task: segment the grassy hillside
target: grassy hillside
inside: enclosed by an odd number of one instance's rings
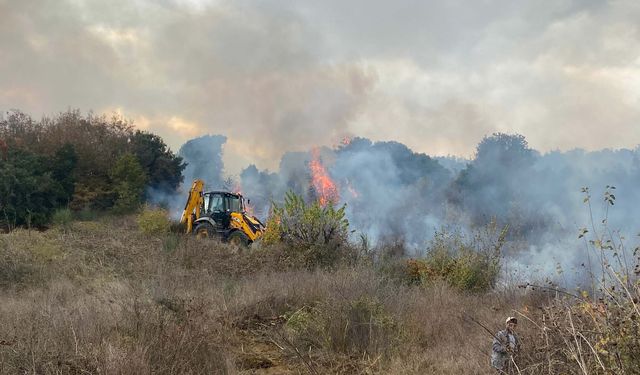
[[[553,293],[512,288],[482,292],[462,292],[443,279],[424,283],[407,282],[403,259],[375,260],[367,255],[331,268],[303,268],[286,248],[276,246],[239,250],[214,241],[203,241],[173,233],[150,235],[142,233],[133,215],[72,222],[43,232],[18,230],[0,236],[0,373],[75,374],[404,374],[493,374],[488,364],[492,337],[475,320],[493,331],[501,330],[505,316],[514,315],[520,318],[519,332],[525,347],[516,360],[523,374],[571,373],[612,373],[617,360],[628,373],[637,373],[630,359],[638,348],[636,305],[608,311],[604,301],[591,302]],[[597,346],[602,339],[614,340],[599,323],[604,315],[610,322],[635,321],[624,329],[629,338],[616,344],[630,347],[610,363],[606,343]],[[599,329],[598,336],[588,332]]]

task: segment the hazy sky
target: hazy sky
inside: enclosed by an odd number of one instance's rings
[[[0,110],[19,109],[39,118],[72,108],[99,113],[117,112],[133,120],[138,127],[160,134],[175,151],[186,140],[206,133],[227,135],[226,166],[232,173],[252,162],[263,168],[276,168],[282,152],[339,143],[342,137],[355,135],[377,140],[397,140],[418,151],[434,155],[471,156],[480,138],[495,131],[525,134],[531,146],[542,151],[580,147],[588,149],[635,147],[640,141],[640,1],[500,0],[437,1],[381,0],[276,0],[252,1],[164,0],[160,1],[0,0]]]

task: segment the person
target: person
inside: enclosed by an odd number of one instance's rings
[[[519,338],[515,332],[517,325],[517,319],[514,317],[508,317],[505,322],[506,326],[506,329],[499,331],[494,337],[492,346],[491,365],[497,370],[499,374],[512,374],[513,356],[519,352],[520,348]]]

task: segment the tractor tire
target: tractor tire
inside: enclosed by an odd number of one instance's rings
[[[214,238],[217,234],[216,230],[215,229],[210,223],[206,222],[203,222],[198,224],[195,228],[193,232],[196,237],[202,239],[209,239]]]
[[[246,235],[246,234],[238,230],[236,230],[229,235],[228,240],[229,244],[233,246],[240,247],[248,247],[249,243],[249,239]]]

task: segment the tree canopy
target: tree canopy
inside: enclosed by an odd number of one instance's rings
[[[53,117],[36,121],[26,114],[19,111],[9,111],[0,116],[0,150],[2,193],[0,212],[0,226],[9,227],[17,225],[44,225],[55,208],[68,207],[77,210],[85,208],[107,210],[125,202],[135,207],[145,199],[143,192],[147,186],[161,192],[172,193],[178,188],[183,179],[182,172],[185,167],[183,159],[172,152],[160,137],[152,133],[136,130],[133,123],[118,116],[97,116],[91,113],[84,115],[76,110],[70,110]]]

